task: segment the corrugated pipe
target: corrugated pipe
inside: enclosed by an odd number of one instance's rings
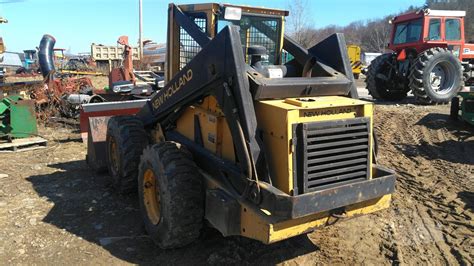
[[[41,40],[39,48],[39,51],[38,58],[41,72],[43,76],[44,77],[48,76],[50,72],[55,70],[54,66],[54,62],[53,58],[54,54],[54,46],[56,41],[54,37],[50,35],[46,34],[45,34]]]

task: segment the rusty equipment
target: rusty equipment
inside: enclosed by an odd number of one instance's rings
[[[47,140],[38,135],[36,115],[35,114],[35,104],[34,100],[30,100],[24,99],[20,96],[15,95],[2,98],[0,98],[0,151],[16,151],[20,149],[23,150],[34,148],[31,146],[44,146],[47,144]]]
[[[121,81],[128,81],[134,84],[135,82],[135,76],[133,72],[132,49],[132,48],[129,44],[128,40],[128,36],[120,36],[117,43],[124,46],[123,58],[123,62],[121,67],[112,69],[109,75],[109,88],[113,88],[115,83]]]
[[[468,37],[464,33],[465,11],[441,10],[431,10],[425,7],[419,10],[400,15],[391,20],[392,26],[391,38],[388,47],[392,52],[381,55],[371,62],[366,74],[366,87],[371,96],[376,99],[388,101],[396,101],[404,99],[411,90],[417,102],[423,104],[437,104],[448,103],[463,87],[463,83],[469,86],[474,83],[474,43],[465,42]]]
[[[39,87],[33,91],[31,93],[30,97],[36,100],[36,105],[39,112],[38,115],[40,120],[45,120],[49,117],[54,116],[62,116],[70,118],[78,118],[79,112],[80,104],[87,103],[91,98],[93,87],[90,79],[86,77],[78,78],[72,78],[54,79],[54,73],[50,72],[46,78],[43,87]]]
[[[9,96],[0,100],[0,138],[3,139],[23,138],[30,137],[37,134],[37,125],[35,113],[34,100],[25,100],[19,96]]]
[[[56,41],[51,35],[44,35],[41,41],[39,49],[39,63],[44,79],[44,86],[37,88],[31,92],[31,98],[35,100],[40,120],[44,120],[52,116],[62,116],[72,118],[78,117],[79,113],[80,104],[89,102],[93,94],[94,88],[90,79],[86,77],[77,78],[65,77],[58,77],[56,73],[53,59],[54,45]]]
[[[112,69],[109,75],[109,93],[112,93],[126,95],[132,95],[131,99],[136,98],[141,98],[149,96],[158,89],[158,84],[162,79],[160,76],[151,71],[134,71],[133,65],[132,50],[133,48],[129,45],[128,36],[120,36],[117,42],[118,44],[123,46],[123,59],[122,64],[120,67]]]

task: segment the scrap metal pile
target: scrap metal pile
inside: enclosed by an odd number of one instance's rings
[[[77,118],[79,114],[79,109],[81,104],[89,102],[92,96],[94,89],[92,82],[88,77],[75,78],[64,76],[58,76],[55,71],[53,59],[53,50],[55,42],[55,38],[49,35],[44,35],[41,41],[39,49],[39,60],[40,68],[44,78],[44,85],[34,88],[30,93],[30,97],[36,101],[37,116],[41,120],[45,120],[50,117],[60,116],[70,118]]]
[[[50,73],[45,79],[44,86],[35,88],[30,94],[30,97],[36,101],[36,107],[39,119],[45,121],[48,117],[57,116],[62,116],[70,118],[74,118],[78,117],[80,104],[89,102],[92,94],[93,86],[91,81],[88,77],[76,78],[70,78],[54,79],[54,73]]]

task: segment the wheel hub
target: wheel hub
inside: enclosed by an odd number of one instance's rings
[[[110,162],[112,167],[111,167],[114,174],[118,173],[119,168],[118,164],[119,160],[119,156],[117,147],[117,143],[114,137],[111,137],[110,140]]]
[[[434,90],[438,92],[440,90],[442,83],[445,79],[445,73],[443,69],[438,65],[434,67],[434,68],[430,74],[431,85],[433,89]]]
[[[455,80],[454,76],[455,72],[454,71],[453,66],[445,62],[441,62],[434,66],[434,67],[430,73],[430,84],[433,91],[439,94],[448,94],[454,87]]]
[[[157,225],[160,221],[161,210],[160,201],[160,196],[154,172],[150,169],[147,169],[144,174],[143,181],[143,200],[147,215],[152,224]]]

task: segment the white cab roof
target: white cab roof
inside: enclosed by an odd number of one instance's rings
[[[435,16],[452,17],[465,17],[466,15],[466,11],[445,10],[444,10],[429,10],[426,12],[428,16]]]

